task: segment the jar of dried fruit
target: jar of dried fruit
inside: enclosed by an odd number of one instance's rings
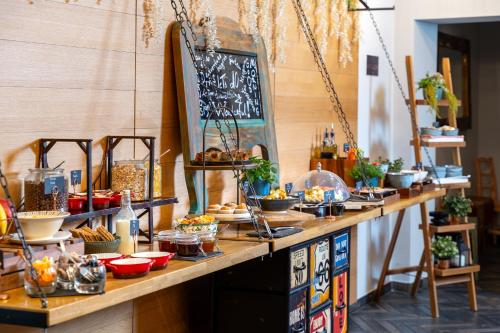
[[[25,211],[50,211],[54,210],[61,211],[68,211],[68,179],[64,173],[64,169],[38,168],[29,169],[29,174],[24,180],[25,204]]]
[[[130,190],[132,201],[140,201],[148,199],[148,170],[143,160],[122,160],[115,162],[112,168],[112,180],[111,189],[116,192],[120,193],[124,190]]]
[[[153,196],[154,198],[158,198],[162,196],[162,167],[159,160],[157,158],[154,162],[153,177]],[[145,161],[145,165],[149,170],[149,161]]]

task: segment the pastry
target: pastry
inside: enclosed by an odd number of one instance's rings
[[[235,209],[237,206],[237,204],[233,202],[228,202],[230,203],[227,203],[223,206],[228,207],[229,207],[233,209]]]
[[[244,214],[248,213],[248,210],[246,204],[242,203],[238,205],[237,205],[234,212],[236,214]]]
[[[226,206],[222,207],[219,211],[220,214],[233,214],[234,212],[234,208]]]

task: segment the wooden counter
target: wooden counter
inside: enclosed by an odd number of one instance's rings
[[[301,225],[296,225],[304,229],[304,231],[284,238],[264,239],[262,240],[270,244],[270,251],[274,252],[312,239],[335,232],[336,231],[382,216],[382,208],[373,208],[363,211],[351,211],[347,212],[342,216],[337,217],[334,221],[321,218],[306,221]],[[220,239],[246,241],[256,241],[258,238],[246,236],[248,232],[253,231],[245,227],[230,226],[218,235]]]
[[[115,279],[109,274],[105,294],[92,296],[49,297],[49,307],[41,310],[39,299],[27,297],[22,287],[8,292],[10,299],[5,301],[0,301],[0,323],[12,323],[40,327],[46,327],[55,325],[140,297],[214,272],[269,253],[269,247],[267,243],[248,242],[220,241],[220,247],[224,251],[223,255],[198,262],[172,260],[166,270],[154,271],[144,277],[135,279]]]
[[[390,204],[386,205],[382,207],[382,216],[386,216],[390,214],[410,207],[424,202],[442,197],[447,194],[445,189],[436,189],[411,198],[405,199],[401,199]]]

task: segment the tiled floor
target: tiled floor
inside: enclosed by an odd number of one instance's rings
[[[475,313],[469,310],[466,288],[465,284],[450,286],[438,287],[438,296],[440,312],[440,316],[437,320],[432,318],[430,309],[427,289],[420,289],[417,298],[412,298],[407,292],[393,291],[383,296],[379,304],[370,303],[362,306],[351,313],[349,325],[349,332],[386,332],[390,333],[397,332],[451,332],[455,333],[492,332],[500,332],[500,249],[492,249],[482,255],[481,270],[477,290],[478,305],[479,311]]]

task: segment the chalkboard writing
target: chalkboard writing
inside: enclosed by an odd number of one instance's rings
[[[263,119],[259,72],[257,58],[256,54],[246,54],[234,53],[224,50],[219,50],[212,54],[210,54],[204,50],[198,49],[196,51],[197,62],[201,69],[198,74],[199,82],[199,94],[201,118],[206,120],[214,106],[209,105],[210,98],[216,103],[217,109],[210,119],[232,119],[231,114],[227,110],[231,111],[237,120]],[[228,110],[218,109],[222,107]]]

